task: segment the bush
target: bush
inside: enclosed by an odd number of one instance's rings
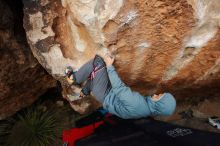
[[[24,111],[20,113],[15,117],[11,118],[6,121],[2,122],[0,126],[0,133],[1,141],[0,145],[13,146],[49,146],[60,145],[61,141],[62,128],[63,129],[64,128],[65,110],[61,108],[60,109],[54,108],[52,107],[48,110],[36,107],[35,108],[31,107],[33,108],[29,108]]]

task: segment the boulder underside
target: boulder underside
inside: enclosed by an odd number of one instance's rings
[[[26,33],[28,42],[34,55],[40,63],[53,77],[61,82],[64,90],[64,96],[70,94],[64,78],[64,70],[66,66],[70,65],[76,69],[80,67],[87,61],[94,57],[95,54],[101,54],[105,53],[107,47],[111,53],[113,50],[116,56],[115,66],[122,80],[134,90],[141,92],[144,95],[168,91],[174,94],[177,99],[202,98],[220,97],[220,32],[219,28],[220,22],[220,0],[214,0],[210,2],[209,0],[200,1],[192,0],[152,0],[148,1],[142,0],[137,1],[129,0],[73,0],[43,0],[35,1],[23,0],[24,6],[24,26]]]

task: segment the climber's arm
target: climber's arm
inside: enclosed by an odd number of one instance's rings
[[[107,70],[109,78],[110,81],[113,89],[118,88],[125,86],[124,82],[121,80],[116,71],[113,65],[109,66],[108,65]]]
[[[121,80],[118,75],[113,65],[112,65],[114,61],[114,56],[111,55],[111,54],[107,54],[104,56],[104,60],[106,64],[107,68],[107,70],[109,78],[110,81],[113,89],[116,88],[117,88],[121,87],[125,85]]]

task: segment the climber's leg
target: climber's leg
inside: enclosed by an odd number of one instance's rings
[[[99,102],[103,103],[104,99],[104,98],[109,92],[111,88],[111,85],[108,75],[104,60],[100,57],[99,56],[94,59],[94,64],[97,68],[98,66],[98,70],[94,71],[94,76],[91,81],[91,90],[93,94]]]
[[[93,60],[95,59],[93,59],[89,61],[81,67],[78,71],[74,73],[74,78],[76,82],[76,83],[80,84],[88,79],[88,78],[93,70]]]

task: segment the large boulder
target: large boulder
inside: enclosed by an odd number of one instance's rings
[[[2,119],[13,114],[22,108],[30,105],[42,94],[49,88],[55,86],[56,81],[45,71],[34,57],[27,43],[24,29],[23,28],[23,24],[22,17],[23,19],[22,5],[22,1],[6,1],[0,0],[0,119]]]
[[[166,91],[172,92],[178,99],[187,99],[191,98],[198,99],[206,97],[207,98],[220,96],[220,32],[219,28],[220,22],[220,0],[205,0],[201,1],[193,0],[149,0],[151,1],[140,0],[136,1],[132,0],[50,0],[41,0],[37,1],[23,0],[24,4],[24,25],[28,41],[34,55],[43,67],[55,78],[63,84],[64,92],[66,89],[64,78],[64,69],[67,65],[71,65],[77,69],[90,59],[93,58],[96,53],[101,54],[107,50],[103,48],[107,48],[116,54],[116,58],[115,65],[120,76],[124,82],[135,90],[140,92],[145,95]],[[64,94],[69,94],[65,91]]]

